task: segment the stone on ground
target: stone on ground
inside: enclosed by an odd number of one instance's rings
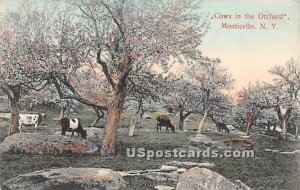
[[[47,135],[35,133],[17,133],[6,138],[0,145],[0,153],[7,152],[23,153],[30,154],[55,154],[72,153],[76,153],[85,154],[94,153],[98,151],[97,145],[91,141],[79,138],[73,137],[73,138],[65,136],[59,135]]]
[[[186,168],[180,168],[176,171],[180,174],[181,174],[187,170]]]
[[[3,184],[5,188],[17,190],[29,190],[62,189],[69,190],[73,189],[88,190],[97,190],[101,189],[110,190],[117,190],[126,188],[126,183],[123,178],[113,171],[108,169],[98,168],[59,168],[55,169],[36,171],[31,173],[25,174],[20,175],[7,181]]]
[[[179,169],[175,166],[173,166],[161,165],[163,166],[159,169],[162,171],[176,171]]]
[[[156,182],[169,181],[175,181],[177,182],[179,178],[179,174],[177,170],[173,171],[167,170],[169,171],[163,171],[160,169],[150,169],[146,170],[138,170],[128,171],[124,173],[121,173],[121,175],[125,178],[129,178],[134,176],[137,177],[146,178],[152,180]]]
[[[93,127],[91,127],[84,130],[87,130],[87,138],[92,137],[98,137],[103,138],[104,134],[104,130],[99,128]]]
[[[216,148],[223,149],[253,149],[253,148],[255,144],[253,140],[249,138],[248,138],[234,137],[236,138],[231,138],[223,140],[213,141],[211,144],[211,146]]]
[[[229,130],[231,131],[235,130],[235,127],[232,125],[226,125]]]
[[[253,148],[255,144],[253,140],[252,139],[238,138],[231,138],[229,139],[225,139],[224,142],[225,145],[230,146],[233,148],[248,149],[253,149]]]
[[[174,161],[169,161],[171,162],[167,162],[166,165],[180,167],[185,167],[183,168],[190,167],[213,167],[216,166],[212,163],[207,163],[203,162],[205,163],[190,162],[186,162]]]
[[[192,137],[191,142],[192,144],[201,145],[210,145],[212,141],[213,140],[209,137],[203,134],[198,134],[200,135],[196,135],[193,139]]]
[[[185,172],[180,176],[179,181],[177,185],[176,190],[246,190],[245,187],[242,187],[230,181],[221,175],[208,169],[195,167],[195,168],[190,169]]]
[[[168,186],[159,185],[154,187],[156,188],[154,189],[161,190],[173,190],[176,188]]]

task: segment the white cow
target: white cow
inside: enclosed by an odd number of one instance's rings
[[[45,114],[41,114],[40,113],[36,114],[19,114],[19,131],[21,132],[22,125],[23,126],[34,126],[33,132],[34,130],[34,133],[37,127],[43,120],[45,116]]]

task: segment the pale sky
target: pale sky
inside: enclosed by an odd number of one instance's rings
[[[200,48],[205,56],[214,57],[219,57],[232,75],[236,80],[234,91],[242,88],[247,85],[250,81],[255,82],[256,80],[270,82],[272,77],[267,71],[275,65],[284,64],[293,57],[296,60],[300,61],[300,0],[205,0],[203,6],[203,10],[209,12],[212,17],[215,13],[224,14],[239,14],[243,17],[240,19],[211,19],[211,25],[207,34],[203,39],[203,43]],[[221,29],[221,23],[235,24],[238,23],[244,24],[249,23],[255,25],[258,29],[260,23],[265,23],[270,28],[266,30],[255,29],[257,30],[235,30]],[[254,14],[256,18],[259,13],[268,14],[286,14],[285,20],[261,20],[257,19],[251,20],[247,20],[243,18],[245,13]],[[0,11],[13,7],[22,1],[20,0],[0,0]],[[277,31],[270,29],[272,23],[276,23],[278,27]]]
[[[238,20],[234,19],[212,19],[210,28],[207,35],[204,37],[201,49],[204,55],[211,57],[217,57],[221,58],[223,64],[228,67],[229,71],[236,80],[235,89],[240,89],[251,81],[255,82],[256,80],[270,82],[272,77],[267,71],[275,65],[284,64],[293,57],[296,60],[300,61],[300,1],[292,0],[207,0],[202,8],[210,12],[210,17],[216,13],[223,14],[241,14],[242,18],[247,12],[256,16],[260,13],[269,14],[287,14],[286,19],[277,21],[275,20],[248,20],[242,19]],[[271,27],[271,23],[277,23],[278,29],[274,30],[270,29],[266,30],[235,30],[221,29],[221,23],[228,23],[232,24],[239,23],[251,23],[256,26],[264,22]]]

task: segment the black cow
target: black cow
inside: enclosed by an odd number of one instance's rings
[[[66,131],[71,132],[72,132],[72,136],[74,136],[74,132],[78,132],[78,138],[80,133],[82,139],[86,139],[87,134],[86,130],[83,130],[80,120],[78,118],[72,119],[66,118],[62,118],[60,121],[62,128],[61,134],[64,135],[65,135]]]
[[[219,133],[220,132],[226,131],[224,132],[229,133],[229,130],[227,126],[226,125],[226,124],[218,122],[217,121],[216,125],[218,129]]]

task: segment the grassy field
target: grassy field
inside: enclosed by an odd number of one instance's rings
[[[91,155],[75,155],[69,154],[56,156],[52,155],[36,155],[14,154],[2,154],[0,167],[1,175],[1,180],[4,181],[21,174],[43,169],[58,167],[94,167],[109,168],[114,170],[123,171],[143,169],[157,169],[161,165],[171,160],[201,162],[210,162],[216,165],[212,170],[216,171],[231,180],[238,179],[254,189],[299,189],[300,185],[300,161],[299,155],[288,155],[274,154],[263,150],[269,148],[288,151],[291,150],[300,149],[299,141],[289,141],[285,142],[266,137],[258,136],[253,137],[255,144],[255,158],[187,158],[181,159],[177,158],[156,158],[148,161],[146,158],[127,158],[126,151],[127,148],[143,148],[153,150],[171,150],[177,148],[185,148],[191,146],[188,139],[194,135],[193,129],[188,132],[166,133],[156,133],[156,123],[154,119],[146,119],[142,122],[143,128],[138,130],[135,136],[131,138],[127,136],[127,127],[132,113],[127,112],[123,114],[121,125],[124,129],[119,131],[118,144],[118,151],[116,156],[112,158],[102,158],[99,153]],[[52,119],[60,116],[58,110],[42,110],[47,113],[47,117],[43,124],[38,128],[37,132],[40,133],[52,134],[60,129],[58,122]],[[137,178],[132,178],[128,179],[128,189],[152,189],[156,184],[150,180]],[[92,110],[87,109],[73,116],[82,120],[84,126],[88,126],[93,120],[95,116]],[[196,127],[200,117],[192,115],[187,123],[190,129]],[[223,135],[213,133],[206,134],[213,139],[222,139]],[[94,142],[101,147],[101,139],[94,139]],[[103,128],[107,122],[101,121],[98,127]],[[172,182],[160,182],[163,184],[175,186]],[[150,116],[154,118],[157,113],[146,113]],[[179,119],[174,116],[173,120],[177,124]],[[31,127],[24,129],[30,131]],[[6,122],[0,122],[3,126]]]

